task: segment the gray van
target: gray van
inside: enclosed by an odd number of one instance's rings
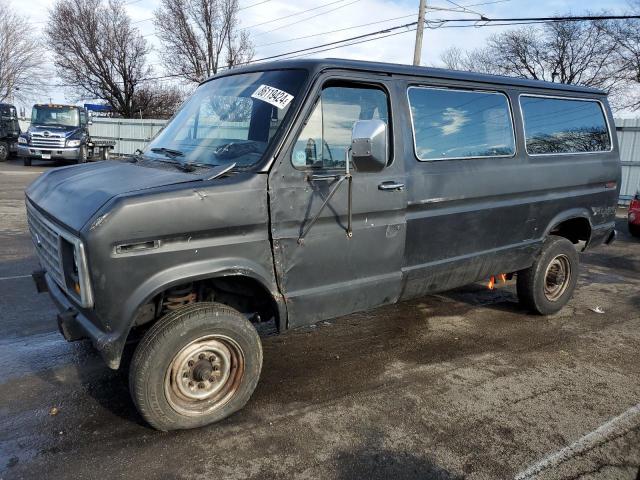
[[[192,428],[218,421],[243,407],[256,387],[263,366],[259,332],[285,330],[502,275],[516,278],[518,295],[524,309],[545,315],[559,311],[572,296],[578,276],[578,252],[612,241],[621,172],[612,116],[604,92],[581,87],[428,68],[342,60],[298,60],[255,65],[226,71],[203,83],[143,152],[126,160],[66,167],[46,172],[25,192],[28,221],[43,270],[33,273],[39,291],[48,291],[59,308],[58,325],[67,340],[90,339],[111,369],[119,368],[125,343],[137,344],[128,370],[133,402],[150,425],[161,430]]]

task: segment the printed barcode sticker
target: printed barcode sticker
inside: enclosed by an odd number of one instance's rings
[[[250,97],[252,97],[266,102],[277,107],[279,109],[283,109],[293,100],[294,96],[286,92],[265,84],[259,86]]]

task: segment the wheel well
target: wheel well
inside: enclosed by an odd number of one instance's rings
[[[581,241],[589,242],[591,234],[591,226],[588,219],[583,217],[576,217],[563,221],[551,229],[550,234],[560,236],[566,238],[575,244],[579,243]]]
[[[139,308],[130,334],[131,338],[138,338],[157,320],[171,311],[186,305],[198,302],[216,302],[230,306],[246,316],[256,327],[261,334],[275,333],[280,330],[278,307],[271,293],[258,281],[250,277],[239,275],[232,275],[187,282],[169,287],[155,295],[151,300]]]

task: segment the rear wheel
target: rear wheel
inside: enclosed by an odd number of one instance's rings
[[[579,263],[578,254],[573,244],[565,238],[556,236],[549,236],[544,243],[542,250],[533,265],[527,269],[520,271],[517,276],[517,291],[520,302],[524,307],[538,314],[545,315],[556,313],[565,306],[572,296],[577,282]]]
[[[3,141],[0,141],[0,162],[4,162],[4,161],[8,160],[10,152],[8,143]]]
[[[23,165],[26,166],[31,166],[32,164],[32,159],[28,157],[24,157],[23,160]]]
[[[138,409],[147,422],[156,429],[165,431],[198,427],[224,419],[244,406],[256,387],[262,366],[262,349],[259,337],[254,327],[242,314],[222,304],[204,302],[187,306],[168,314],[151,327],[137,347],[131,363],[129,375],[131,395]]]

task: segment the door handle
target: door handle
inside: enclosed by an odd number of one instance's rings
[[[405,186],[405,184],[396,182],[394,181],[387,181],[380,184],[379,183],[378,189],[384,191],[399,191],[404,190]]]

